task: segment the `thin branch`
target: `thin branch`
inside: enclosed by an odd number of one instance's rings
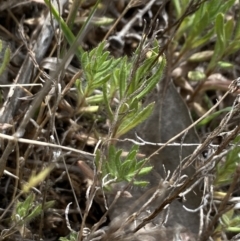
[[[13,146],[15,145],[14,143],[17,142],[23,143],[27,143],[31,145],[45,146],[48,147],[59,148],[61,149],[70,151],[82,154],[83,155],[86,157],[95,157],[95,154],[93,154],[86,152],[73,148],[65,146],[55,144],[47,142],[43,142],[29,139],[21,138],[17,138],[16,136],[8,135],[0,133],[0,139],[6,139],[12,141],[13,141],[13,145]]]

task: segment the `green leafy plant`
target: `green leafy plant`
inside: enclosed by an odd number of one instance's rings
[[[143,53],[139,47],[132,58],[123,57],[115,59],[109,52],[105,50],[105,42],[101,43],[90,52],[83,52],[81,59],[81,64],[83,72],[83,77],[76,82],[79,98],[78,112],[86,111],[86,107],[96,107],[95,111],[102,105],[106,106],[107,116],[110,121],[110,125],[112,129],[112,138],[118,138],[132,129],[149,117],[155,104],[151,103],[144,107],[142,105],[142,100],[156,85],[160,81],[166,62],[164,57],[158,57],[159,47],[158,42],[154,40],[152,48],[149,48],[149,51]],[[117,150],[111,144],[108,148],[108,155],[101,161],[102,165],[101,170],[103,179],[107,174],[112,182],[118,182],[125,181],[130,182],[137,172],[140,175],[145,175],[153,168],[149,167],[142,168],[144,160],[137,161],[136,157],[137,151],[137,147],[133,147],[124,161],[120,157],[123,150]],[[133,184],[146,185],[147,182],[134,180]],[[98,89],[98,94],[95,94],[96,89]],[[115,98],[116,102],[113,101]]]
[[[85,107],[96,103],[94,110],[98,110],[98,107],[103,103],[106,107],[108,117],[114,125],[113,136],[118,137],[132,129],[147,118],[151,114],[153,107],[153,103],[150,103],[147,107],[142,107],[141,101],[156,85],[161,79],[166,63],[165,57],[161,57],[156,60],[159,50],[159,45],[155,40],[153,47],[145,54],[144,58],[140,63],[137,58],[141,53],[140,49],[138,49],[132,58],[123,57],[116,59],[111,56],[109,52],[105,50],[105,42],[101,43],[90,52],[83,52],[81,59],[81,64],[83,71],[83,78],[78,80],[76,83],[79,95],[79,100],[78,111],[81,112],[87,108]],[[94,94],[95,89],[99,89],[98,94]],[[113,103],[115,98],[119,104],[119,105]],[[137,66],[135,71],[136,64]]]
[[[45,210],[46,210],[54,205],[54,201],[50,201],[46,202],[45,203],[43,208],[42,204],[36,204],[35,201],[35,196],[32,192],[24,201],[17,201],[12,217],[13,222],[16,226],[16,227],[20,232],[23,237],[24,235],[24,233],[27,229],[27,224],[38,216]]]
[[[240,141],[240,136],[237,136],[233,142],[232,145],[233,148],[231,149],[224,160],[217,165],[217,169],[215,182],[214,184],[215,188],[221,190],[222,187],[231,184],[233,179],[233,176],[240,161],[239,158],[240,149],[239,145]],[[223,232],[239,233],[240,231],[240,216],[233,208],[225,213],[221,216],[220,221],[217,227],[214,232],[216,234]],[[220,197],[220,199],[224,198],[226,194],[225,192],[216,192],[216,194],[215,195]]]
[[[235,10],[236,1],[232,0],[226,1],[211,0],[202,2],[200,6],[198,1],[183,0],[177,1],[177,0],[172,1],[177,19],[182,20],[177,30],[171,43],[172,55],[176,53],[176,58],[173,59],[173,68],[182,70],[186,70],[180,77],[188,84],[195,89],[193,94],[190,92],[193,90],[186,89],[190,96],[189,103],[199,102],[191,106],[192,113],[193,117],[199,117],[214,105],[214,101],[210,95],[206,94],[206,90],[221,89],[220,82],[216,81],[215,87],[211,82],[218,77],[208,78],[217,72],[220,76],[224,75],[221,70],[229,73],[230,69],[234,67],[234,63],[231,63],[230,56],[240,50],[240,25],[239,17],[233,14]],[[219,110],[203,120],[197,127],[202,127],[211,121],[215,117],[225,110]],[[192,82],[198,82],[198,87],[194,88],[197,84]]]
[[[178,45],[178,43],[181,38],[185,38],[184,43],[179,53],[177,60],[181,59],[191,51],[196,50],[205,46],[213,39],[217,39],[215,43],[214,48],[211,53],[210,60],[207,67],[205,72],[206,76],[213,72],[213,71],[223,59],[233,53],[234,53],[240,49],[239,38],[240,40],[240,31],[239,20],[236,24],[232,18],[226,19],[226,14],[236,1],[234,0],[224,1],[212,0],[204,3],[200,5],[199,9],[194,13],[184,18],[184,19],[174,37],[176,48]],[[184,14],[190,1],[186,0],[178,1],[174,0],[173,3],[175,8],[176,14],[179,18]],[[195,52],[194,55],[204,53],[207,51],[202,51],[198,53]],[[209,54],[211,50],[208,49]]]
[[[77,107],[81,113],[83,107],[93,104],[99,104],[103,102],[103,93],[99,94],[93,95],[93,92],[97,89],[102,89],[102,86],[110,80],[112,72],[111,72],[119,63],[122,59],[115,59],[111,57],[109,52],[104,50],[105,43],[101,43],[95,48],[89,52],[83,52],[81,56],[81,64],[84,76],[82,80],[78,79],[76,83],[77,88],[79,97],[79,103]]]
[[[105,50],[105,42],[101,43],[90,52],[83,51],[81,47],[77,48],[76,54],[81,64],[83,71],[83,79],[79,79],[76,83],[79,96],[78,112],[88,111],[93,112],[98,111],[100,105],[103,101],[108,112],[108,117],[114,124],[113,137],[119,137],[127,132],[146,119],[150,114],[153,108],[153,102],[142,109],[141,101],[156,85],[160,81],[166,64],[166,60],[164,56],[158,57],[159,49],[158,41],[154,41],[152,46],[147,53],[143,53],[141,44],[131,59],[124,57],[116,59],[111,56],[109,52]],[[98,5],[99,1],[95,4],[91,13],[79,32],[77,37],[74,36],[71,30],[61,17],[58,12],[48,0],[44,0],[53,13],[54,17],[59,21],[62,30],[69,44],[73,45],[75,41],[79,38],[90,21]],[[114,98],[117,98],[120,103],[118,106],[118,113],[113,114],[116,107],[111,105]],[[93,91],[97,89],[101,91],[102,94],[92,95]],[[93,106],[88,105],[93,103],[98,104]]]
[[[102,178],[107,177],[107,180],[103,181],[105,182],[105,186],[108,188],[111,183],[116,183],[124,181],[129,182],[131,182],[134,177],[138,172],[138,176],[142,176],[147,174],[152,170],[151,166],[142,167],[143,163],[144,163],[145,159],[141,160],[137,160],[138,146],[133,146],[129,152],[126,157],[122,158],[121,156],[122,154],[122,150],[117,150],[112,144],[109,148],[109,151],[107,157],[103,161],[103,165],[101,169],[102,171]],[[141,180],[134,180],[133,184],[143,186],[147,186],[148,182]],[[97,166],[99,166],[100,153],[99,152],[96,159],[97,161]]]
[[[240,231],[240,216],[235,214],[234,210],[233,209],[229,210],[229,211],[222,215],[220,224],[218,226],[215,230],[215,234],[225,231],[233,233],[239,233]]]
[[[239,147],[240,140],[240,136],[237,136],[233,142],[233,144],[232,144],[234,148],[228,153],[225,160],[217,165],[217,172],[215,181],[215,185],[218,186],[227,185],[231,183],[232,181],[232,177],[235,172],[236,168],[240,161],[239,155],[240,151],[240,145]]]
[[[151,166],[143,166],[146,160],[137,160],[138,146],[133,146],[125,158],[122,151],[114,146],[114,141],[135,127],[149,117],[154,107],[154,102],[144,106],[143,101],[146,96],[157,84],[161,79],[167,61],[163,55],[159,57],[160,47],[157,41],[148,42],[143,39],[138,48],[131,57],[114,58],[106,49],[106,42],[102,42],[95,48],[90,51],[85,51],[75,43],[81,43],[81,36],[86,27],[90,22],[94,24],[93,15],[100,1],[95,4],[77,36],[73,35],[71,28],[76,16],[76,11],[71,17],[70,23],[64,22],[49,0],[45,0],[60,25],[66,40],[72,49],[76,48],[76,55],[81,65],[81,76],[75,83],[77,91],[77,105],[75,115],[80,116],[86,113],[94,118],[104,109],[103,117],[109,122],[109,132],[103,145],[96,152],[95,162],[98,170],[97,175],[99,175],[105,188],[110,190],[110,184],[118,182],[125,182],[137,185],[147,185],[146,181],[137,179],[138,176],[143,176],[151,171]],[[236,0],[223,1],[215,0],[201,2],[186,0],[173,0],[177,18],[180,19],[191,4],[199,4],[196,12],[190,12],[185,16],[173,38],[172,45],[168,50],[173,52],[177,57],[169,66],[176,66],[184,61],[198,63],[206,62],[201,70],[189,70],[187,76],[189,80],[202,82],[218,68],[227,68],[233,65],[224,59],[240,49],[239,39],[240,37],[239,24],[225,16]],[[215,187],[220,188],[224,185],[229,185],[239,159],[238,139],[234,141],[235,148],[230,151],[225,160],[218,164],[215,182]],[[225,214],[220,218],[222,222],[219,226],[219,230],[238,230],[238,217],[235,217],[233,211]],[[205,125],[222,112],[230,109],[222,109],[206,118],[198,125]],[[77,233],[73,232],[66,238],[60,240],[77,240]],[[210,46],[210,51],[204,48]]]
[[[110,122],[110,130],[107,138],[111,139],[118,138],[132,129],[145,120],[151,113],[155,104],[153,102],[143,107],[143,100],[149,92],[155,88],[157,84],[161,79],[166,64],[166,60],[164,56],[159,56],[160,48],[159,44],[156,39],[147,43],[144,38],[131,58],[126,56],[118,58],[114,58],[106,48],[106,43],[102,42],[96,47],[90,51],[85,51],[79,47],[76,52],[81,68],[81,77],[77,80],[75,84],[77,91],[77,102],[76,115],[88,112],[93,114],[101,108],[105,108],[106,112],[106,117]],[[125,158],[122,155],[122,150],[117,149],[110,140],[110,144],[105,146],[107,155],[102,149],[97,150],[95,161],[105,189],[110,189],[112,183],[125,182],[132,183],[136,185],[145,186],[149,182],[137,179],[153,170],[151,166],[144,166],[145,160],[137,160],[138,146],[133,146]],[[59,22],[68,43],[72,46],[74,42],[80,36],[75,37],[72,33],[69,27],[60,17],[56,10],[48,3],[49,7],[53,8],[53,15]],[[72,236],[63,240],[75,240],[76,236]]]
[[[96,47],[90,51],[84,51],[81,47],[77,47],[76,54],[80,62],[82,74],[80,78],[76,81],[78,104],[76,110],[76,115],[88,112],[93,113],[105,107],[107,114],[106,118],[110,121],[110,125],[109,138],[118,138],[132,129],[149,117],[154,107],[154,103],[143,106],[142,101],[146,96],[157,84],[161,79],[166,64],[166,60],[164,56],[159,56],[160,48],[159,43],[155,39],[148,43],[144,38],[135,52],[130,58],[126,57],[114,58],[106,48],[106,43],[102,42]],[[100,167],[103,179],[107,174],[109,179],[118,182],[125,181],[130,182],[137,173],[141,176],[149,172],[153,167],[142,167],[144,160],[137,160],[137,147],[132,148],[126,158],[122,160],[121,156],[122,150],[117,150],[112,144],[108,149],[108,155],[104,157],[100,150],[98,152],[99,159],[95,161],[101,163]],[[81,36],[85,28],[91,20],[99,2],[95,4],[89,16],[76,37],[73,34],[70,28],[72,24],[65,23],[58,12],[53,6],[49,0],[44,0],[59,23],[65,37],[68,43],[72,47]],[[133,184],[146,185],[148,182],[134,180]],[[74,15],[70,21],[74,21]]]

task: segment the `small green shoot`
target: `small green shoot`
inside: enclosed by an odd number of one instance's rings
[[[104,182],[106,186],[107,189],[111,183],[116,183],[124,181],[129,183],[136,174],[138,171],[138,176],[142,176],[147,174],[152,170],[151,166],[142,167],[143,164],[145,160],[137,160],[138,146],[133,146],[126,157],[122,158],[121,156],[122,154],[122,150],[117,150],[112,144],[109,148],[108,156],[103,161],[102,174],[102,178],[107,177],[107,180]],[[133,184],[143,186],[145,186],[149,183],[143,180],[135,180],[134,179]],[[98,161],[97,163],[97,167],[99,165]]]
[[[235,214],[234,210],[232,209],[222,215],[221,220],[221,221],[218,226],[215,230],[215,233],[224,232],[239,233],[240,231],[240,216]]]
[[[46,210],[54,205],[54,201],[49,201],[44,204],[44,208],[42,205],[43,204],[36,204],[35,201],[35,196],[32,192],[24,201],[17,201],[14,211],[12,215],[12,219],[17,228],[20,232],[22,236],[25,234],[21,233],[22,232],[27,230],[26,228],[29,223],[30,222],[40,215],[44,210]]]

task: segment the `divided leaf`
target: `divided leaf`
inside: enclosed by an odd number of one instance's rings
[[[132,180],[135,176],[137,172],[139,172],[138,176],[142,176],[147,174],[152,170],[151,166],[146,167],[142,167],[143,164],[145,160],[137,160],[137,158],[138,146],[133,146],[126,157],[127,158],[121,158],[122,150],[116,150],[116,149],[112,144],[109,148],[109,152],[107,157],[103,161],[103,166],[102,171],[103,169],[102,177],[106,176],[107,174],[110,180],[115,180],[112,182],[119,182],[124,181],[131,182]],[[135,181],[134,179],[134,184],[143,185],[143,184],[147,184],[148,182],[140,180]],[[100,164],[98,160],[97,165]]]

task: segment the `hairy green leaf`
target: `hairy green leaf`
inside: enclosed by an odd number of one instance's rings
[[[116,135],[119,136],[120,136],[126,133],[145,120],[149,117],[153,109],[154,103],[151,103],[143,109],[137,113],[134,114],[134,116],[130,115],[125,118],[122,120]]]

